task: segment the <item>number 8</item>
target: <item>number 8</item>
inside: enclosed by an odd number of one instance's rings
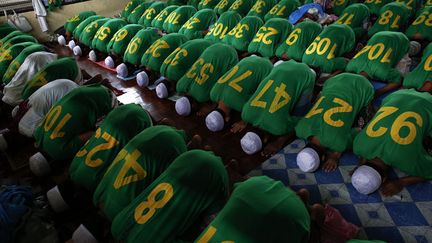
[[[156,210],[164,207],[170,200],[173,196],[173,188],[171,184],[163,182],[159,184],[153,189],[148,197],[147,201],[141,202],[136,208],[134,214],[135,221],[139,224],[144,224],[150,220],[156,212]],[[156,197],[160,192],[164,192],[162,197],[160,200],[156,200]],[[147,212],[144,214],[142,213]]]

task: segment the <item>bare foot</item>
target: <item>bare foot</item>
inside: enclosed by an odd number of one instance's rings
[[[399,180],[386,180],[382,185],[382,186],[381,190],[384,196],[389,197],[394,195],[402,191],[403,187],[403,186]]]
[[[333,171],[337,168],[338,164],[338,159],[334,158],[328,158],[324,163],[323,165],[323,169],[325,172],[329,172]]]
[[[246,128],[247,124],[245,121],[242,120],[233,124],[230,131],[233,133],[238,133],[242,131]]]
[[[320,204],[319,205],[318,203],[311,206],[310,209],[311,220],[315,222],[318,226],[322,226],[324,224],[325,218],[325,211],[324,207]]]
[[[309,203],[310,194],[308,190],[304,188],[300,189],[297,193],[297,194],[303,202],[306,205],[310,204]]]
[[[187,147],[189,150],[194,149],[201,149],[202,147],[202,139],[200,135],[196,134],[197,135],[194,135],[187,145]]]

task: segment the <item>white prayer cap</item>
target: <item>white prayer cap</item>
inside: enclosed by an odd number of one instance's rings
[[[31,171],[37,176],[44,176],[50,173],[51,171],[50,165],[49,164],[47,160],[42,154],[43,153],[38,152],[29,158],[29,166]]]
[[[115,63],[111,56],[107,56],[109,57],[106,57],[105,61],[105,65],[109,68],[113,68],[115,67]]]
[[[47,191],[47,198],[50,205],[54,212],[59,213],[66,211],[69,207],[68,205],[63,198],[59,189],[58,186],[56,186]]]
[[[275,64],[274,62],[274,67],[275,67],[283,63],[285,61],[282,60],[277,61]]]
[[[97,60],[97,56],[94,50],[91,50],[89,53],[89,60],[93,61],[94,62],[98,61]]]
[[[64,46],[66,46],[66,40],[64,36],[63,35],[59,35],[61,36],[58,36],[57,40],[59,45]]]
[[[261,150],[262,148],[262,142],[260,138],[256,133],[252,132],[247,132],[243,137],[240,142],[243,150],[246,154],[251,155]]]
[[[157,96],[161,99],[164,99],[168,97],[168,91],[166,85],[163,83],[161,83],[156,86],[156,92]]]
[[[98,243],[97,239],[93,236],[89,230],[82,224],[74,231],[74,232],[72,235],[72,241],[75,243]]]
[[[214,111],[213,111],[209,114],[207,116],[205,120],[207,128],[211,131],[215,132],[223,130],[224,126],[224,118],[220,112],[216,110]]]
[[[183,97],[179,99],[178,99],[175,104],[175,109],[177,113],[178,114],[182,116],[188,116],[191,112],[191,106],[190,102],[187,97]]]
[[[319,167],[320,163],[320,159],[319,155],[314,149],[307,147],[298,153],[296,160],[299,167],[303,172],[313,172]]]
[[[421,44],[419,42],[415,41],[410,41],[409,57],[410,56],[414,56],[420,52],[421,50]]]
[[[82,50],[80,46],[78,45],[73,48],[73,52],[75,56],[82,56]]]
[[[128,69],[125,63],[122,63],[116,67],[116,71],[118,76],[125,78],[128,76]]]
[[[7,141],[6,140],[3,135],[4,134],[0,134],[0,151],[6,151],[8,147]]]
[[[381,175],[375,169],[371,167],[366,165],[361,165],[363,166],[358,167],[354,172],[351,180],[354,187],[359,192],[363,194],[367,195],[376,191],[381,186],[382,180]]]
[[[146,72],[145,71],[141,71],[143,72],[138,73],[136,79],[137,80],[137,84],[141,87],[147,87],[149,84],[149,78]]]
[[[68,46],[70,49],[71,50],[73,50],[76,45],[75,41],[74,40],[70,40],[72,41],[69,41]]]

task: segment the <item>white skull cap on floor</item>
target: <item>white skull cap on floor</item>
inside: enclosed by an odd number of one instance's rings
[[[97,239],[93,236],[89,230],[82,224],[74,231],[74,232],[72,235],[72,241],[75,243],[98,243]]]
[[[381,185],[382,181],[381,175],[375,169],[371,167],[366,165],[362,165],[355,170],[351,178],[352,184],[356,190],[362,194],[367,195],[372,193],[379,189]]]
[[[63,198],[59,189],[58,186],[55,186],[47,192],[47,198],[50,205],[54,212],[59,213],[66,211],[69,207]]]
[[[206,125],[209,130],[213,132],[217,132],[223,130],[224,126],[224,119],[222,115],[219,111],[215,110],[208,114],[205,120]]]
[[[128,76],[128,69],[125,63],[122,63],[116,67],[116,71],[118,76],[125,78]]]
[[[178,99],[175,104],[175,109],[177,113],[178,114],[182,116],[188,116],[191,112],[191,106],[190,102],[187,97],[183,97],[179,99]]]
[[[147,87],[149,84],[149,78],[146,72],[144,71],[138,73],[136,78],[137,82],[137,84],[141,87]]]
[[[94,62],[98,61],[97,60],[97,56],[94,50],[91,50],[89,53],[89,60],[93,61]]]
[[[112,57],[111,56],[107,56],[105,59],[105,65],[109,68],[113,68],[115,67],[115,63]]]
[[[164,99],[168,97],[168,91],[166,85],[163,83],[161,83],[156,86],[156,94],[160,99]]]
[[[261,139],[256,133],[252,132],[247,132],[242,138],[240,142],[243,150],[246,154],[251,155],[261,150],[262,148],[262,143]]]
[[[50,165],[49,164],[47,160],[42,154],[43,153],[38,152],[29,158],[29,166],[31,171],[37,176],[43,176],[48,175],[51,171]]]
[[[61,36],[58,36],[57,40],[59,45],[64,46],[66,46],[66,40],[64,36],[63,35],[59,35]]]
[[[70,40],[72,41],[69,41],[68,46],[70,50],[73,50],[76,45],[75,41],[74,40]]]
[[[313,172],[318,168],[320,164],[320,160],[319,155],[314,149],[307,147],[309,148],[305,148],[298,153],[296,159],[297,164],[302,172]]]
[[[78,45],[73,48],[73,52],[75,56],[82,56],[82,50],[80,46]]]

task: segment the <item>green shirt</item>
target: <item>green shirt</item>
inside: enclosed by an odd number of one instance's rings
[[[400,72],[395,67],[406,54],[409,50],[410,46],[409,40],[404,34],[399,32],[384,31],[376,34],[369,40],[367,44],[348,64],[346,68],[347,71],[357,73],[366,72],[371,79],[392,83],[400,83],[402,78]]]
[[[144,26],[145,27],[151,27],[153,19],[164,9],[168,6],[167,5],[165,2],[161,2],[157,1],[158,2],[153,2],[142,15],[138,22],[140,24]]]
[[[224,43],[232,45],[236,50],[246,52],[250,43],[254,37],[256,33],[261,28],[264,23],[259,17],[253,16],[247,16],[242,18],[240,22],[232,29],[228,33],[222,40]]]
[[[418,14],[416,19],[412,23],[409,27],[406,32],[406,35],[411,39],[417,39],[417,35],[420,35],[422,40],[423,39],[428,41],[432,41],[432,6],[430,6],[422,9]]]
[[[83,133],[93,130],[98,118],[108,113],[112,108],[112,98],[108,89],[98,84],[78,87],[67,94],[61,99],[55,103],[38,127],[35,131],[34,137],[37,145],[45,152],[49,154],[52,159],[57,160],[72,160],[76,154],[85,143],[78,137]]]
[[[406,88],[413,88],[420,89],[423,85],[425,81],[432,81],[432,44],[429,44],[425,49],[423,53],[423,55],[420,64],[417,65],[417,67],[405,76],[403,82],[403,86]]]
[[[380,13],[380,9],[387,4],[394,2],[391,0],[365,0],[365,5],[370,9],[370,13],[374,15],[379,15]]]
[[[176,89],[179,92],[189,93],[197,102],[202,103],[210,100],[210,93],[211,89],[218,79],[222,76],[238,62],[238,58],[237,53],[234,48],[228,45],[220,43],[217,43],[207,48],[198,59],[186,73],[177,83]]]
[[[16,73],[27,57],[28,56],[33,53],[45,50],[45,46],[38,44],[33,44],[23,49],[19,55],[11,62],[3,76],[2,80],[3,84],[7,84],[12,80]]]
[[[279,2],[271,8],[267,14],[265,15],[264,20],[267,21],[272,18],[280,18],[287,19],[291,13],[297,9],[301,5],[299,1],[297,0],[282,0]]]
[[[219,16],[228,10],[235,1],[236,0],[220,0],[217,5],[216,5],[214,9],[215,11]]]
[[[258,53],[262,56],[267,57],[271,57],[275,56],[276,49],[288,36],[291,31],[292,26],[287,19],[278,18],[274,18],[266,22],[258,31],[255,36],[252,40],[248,47],[248,53]]]
[[[276,56],[280,58],[286,55],[287,59],[293,59],[301,63],[303,55],[308,47],[313,41],[320,33],[322,29],[321,25],[315,22],[311,21],[304,21],[296,25],[284,42],[282,42],[276,50]]]
[[[30,42],[23,42],[21,43],[15,44],[10,47],[2,52],[0,56],[0,79],[1,81],[3,77],[11,63],[13,62],[16,57],[18,57],[21,52],[26,48],[35,44],[36,43]]]
[[[182,34],[183,34],[190,39],[204,38],[204,31],[208,30],[210,25],[214,24],[216,21],[217,17],[215,11],[211,9],[202,9],[194,14],[180,29],[178,32]]]
[[[394,2],[388,4],[381,8],[380,15],[374,25],[370,28],[368,32],[368,36],[371,37],[376,33],[383,31],[403,31],[408,24],[408,20],[409,20],[412,14],[405,4],[401,3]]]
[[[342,16],[345,9],[354,4],[358,2],[358,0],[336,0],[338,1],[334,1],[333,6],[333,13],[338,16]],[[368,7],[368,11],[369,13],[369,9]]]
[[[222,208],[228,193],[228,176],[221,158],[214,155],[210,152],[199,150],[191,150],[181,155],[149,186],[130,204],[120,212],[114,220],[111,227],[111,232],[115,238],[124,240],[128,242],[158,243],[173,242],[179,237],[186,233],[190,226],[204,215],[209,215]],[[148,210],[149,205],[159,205],[149,212]],[[158,201],[158,204],[149,204],[148,202]]]
[[[139,22],[143,14],[152,4],[152,2],[142,2],[133,9],[129,15],[127,19],[128,22],[134,24],[143,24]]]
[[[167,126],[154,126],[146,129],[130,140],[118,154],[107,170],[96,189],[93,199],[95,205],[101,204],[104,212],[108,219],[112,221],[114,217],[130,204],[138,196],[154,181],[158,178],[177,157],[187,151],[186,142],[186,135],[184,131]]]
[[[97,14],[93,11],[82,11],[84,12],[80,12],[79,14],[72,17],[68,19],[64,25],[66,32],[72,33],[77,26],[83,21],[89,17]]]
[[[23,100],[27,99],[37,90],[44,85],[52,81],[59,79],[63,79],[76,80],[79,73],[79,69],[78,65],[76,61],[73,57],[63,57],[65,58],[58,59],[50,63],[45,66],[28,80],[25,84],[22,92],[22,96]]]
[[[408,8],[413,14],[416,14],[418,10],[422,7],[422,0],[414,1],[416,0],[396,0],[396,2],[399,2],[405,4]]]
[[[429,93],[423,92],[418,92],[413,89],[406,89],[397,91],[388,96],[383,100],[382,105],[375,116],[354,140],[354,153],[364,158],[369,160],[377,157],[383,160],[387,165],[397,168],[411,176],[415,176],[422,177],[428,180],[432,180],[432,158],[425,149],[423,145],[424,138],[432,133],[432,109],[432,97]]]
[[[213,9],[219,2],[219,0],[201,0],[198,4],[198,10],[207,9]]]
[[[204,38],[207,39],[212,40],[214,43],[221,42],[223,38],[227,35],[229,31],[235,27],[240,21],[242,19],[241,15],[236,12],[232,11],[228,11],[228,12],[223,13],[219,18],[215,24],[210,27],[210,30]]]
[[[97,50],[103,53],[106,53],[108,45],[115,33],[127,24],[127,22],[122,19],[110,19],[103,25],[99,28],[94,37],[92,43],[92,48]]]
[[[244,16],[248,13],[255,3],[257,1],[253,0],[237,0],[233,2],[233,4],[229,7],[228,11],[234,11],[238,13],[242,16]]]
[[[333,24],[323,29],[323,30],[308,47],[303,55],[302,62],[307,64],[312,67],[317,67],[324,73],[330,73],[336,70],[343,70],[346,66],[348,61],[343,56],[354,48],[355,42],[355,35],[353,30],[349,26],[340,24]]]
[[[198,238],[195,242],[199,243],[204,242],[212,243],[229,242],[246,242],[253,243],[270,242],[274,243],[281,242],[285,242],[305,243],[309,242],[310,226],[311,221],[309,213],[305,205],[297,195],[297,194],[279,181],[274,180],[266,176],[253,177],[243,182],[235,184],[234,190],[227,203],[222,210]]]
[[[73,35],[74,39],[80,41],[80,37],[85,28],[94,21],[105,18],[102,16],[97,15],[93,15],[85,19],[85,20],[78,24],[78,25],[73,31]]]
[[[155,28],[148,28],[146,29],[142,29],[139,31],[137,33],[132,39],[128,45],[126,49],[124,54],[123,61],[134,65],[140,65],[143,54],[153,43],[161,37],[158,33],[158,30]]]
[[[265,15],[272,9],[277,2],[276,0],[257,0],[256,2],[248,13],[247,16],[255,16],[259,17],[264,20]]]
[[[213,87],[210,93],[211,100],[216,103],[220,101],[223,101],[225,105],[237,111],[241,112],[244,105],[254,93],[260,83],[271,71],[273,67],[272,63],[266,58],[255,56],[250,56],[242,60],[235,66],[221,77]]]
[[[180,6],[174,5],[170,5],[172,6],[168,6],[161,11],[160,13],[155,16],[151,23],[151,27],[152,26],[159,29],[163,29],[163,24],[165,20],[168,16],[170,14]]]
[[[189,69],[196,60],[200,57],[201,53],[212,44],[211,41],[202,39],[194,39],[186,42],[180,46],[167,57],[164,61],[160,69],[161,75],[167,78],[171,81],[177,82]]]
[[[127,47],[131,40],[136,34],[139,31],[144,28],[140,25],[136,24],[130,24],[126,25],[116,32],[108,44],[107,49],[107,53],[112,53],[118,55],[123,56],[124,52],[126,51]]]
[[[3,38],[12,32],[17,31],[17,29],[16,28],[12,26],[7,23],[4,23],[0,24],[0,38]]]
[[[344,10],[339,17],[335,23],[336,24],[345,24],[351,27],[354,31],[357,39],[362,38],[366,32],[366,29],[364,28],[364,24],[367,23],[370,17],[370,12],[366,5],[361,3],[357,3],[351,5]]]
[[[69,168],[69,175],[74,182],[86,188],[90,191],[94,191],[110,165],[122,148],[139,133],[152,125],[152,120],[148,112],[136,104],[129,104],[120,106],[110,112],[96,132],[94,136],[90,138],[75,156]]]
[[[5,40],[5,42],[1,45],[0,50],[0,56],[8,49],[10,49],[13,45],[26,42],[38,43],[38,42],[33,36],[26,34],[22,34],[24,35],[19,35],[12,37],[9,39]]]
[[[189,5],[193,6],[198,9],[198,5],[200,1],[201,0],[188,0],[187,3],[187,5]]]
[[[103,19],[99,19],[92,22],[84,28],[84,29],[80,35],[79,39],[81,44],[86,45],[84,46],[90,47],[94,38],[94,37],[101,27],[111,19],[108,18],[101,18]]]
[[[2,50],[3,46],[3,44],[10,40],[12,38],[18,36],[27,35],[29,35],[18,30],[13,30],[15,31],[8,32],[7,35],[3,36],[0,40],[0,50]]]
[[[243,120],[272,134],[278,136],[288,134],[292,132],[299,119],[298,117],[289,115],[299,100],[301,96],[305,96],[311,94],[314,86],[315,76],[307,65],[291,60],[283,63],[273,68],[271,72],[259,85],[255,92],[244,106],[242,112],[242,118]]]
[[[168,33],[177,33],[180,29],[197,11],[194,7],[189,5],[184,5],[186,6],[181,6],[179,7],[170,14],[165,20],[163,24],[163,29]]]
[[[142,57],[141,61],[141,65],[146,67],[154,71],[159,71],[162,64],[166,57],[168,57],[176,48],[180,46],[187,41],[188,41],[187,37],[182,34],[176,33],[172,33],[163,36],[157,40],[147,49]]]
[[[127,20],[130,14],[141,2],[141,0],[132,0],[130,1],[129,1],[123,10],[120,15],[123,19]]]
[[[358,114],[362,108],[366,107],[374,99],[374,89],[371,83],[364,77],[360,75],[347,73],[342,73],[331,78],[326,81],[320,96],[314,105],[305,117],[301,119],[295,128],[297,136],[304,139],[314,136],[319,140],[322,146],[336,152],[343,152],[348,149],[352,148],[352,144],[354,137],[352,132],[352,127]]]

